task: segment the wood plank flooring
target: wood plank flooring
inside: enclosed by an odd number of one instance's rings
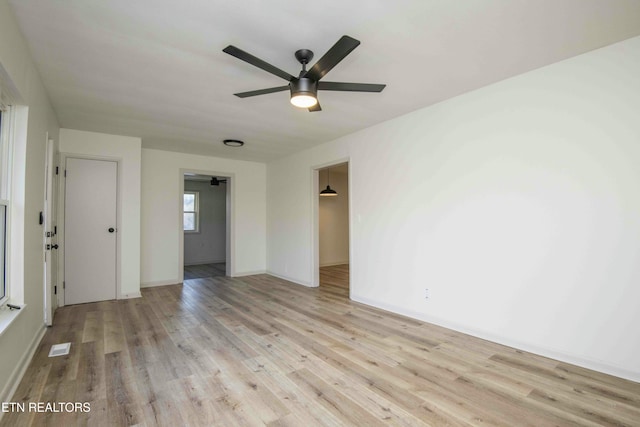
[[[226,263],[211,263],[209,264],[202,264],[196,265],[184,266],[184,276],[183,280],[188,280],[200,278],[216,277],[225,276],[226,274]]]
[[[348,297],[349,283],[349,264],[345,264],[341,265],[320,268],[320,286],[324,288],[339,288],[345,290],[347,292],[344,296]]]
[[[56,312],[55,325],[48,330],[12,401],[17,402],[91,402],[90,413],[5,413],[0,426],[265,426],[544,426],[640,426],[640,384],[505,347],[347,300],[346,267],[329,267],[322,272],[323,286],[308,289],[264,274],[240,278],[217,277],[189,280],[183,284],[143,289],[143,298],[63,307]],[[46,357],[51,344],[71,341],[71,355],[55,358]]]

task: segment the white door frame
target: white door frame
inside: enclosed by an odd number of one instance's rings
[[[123,159],[119,157],[101,156],[93,156],[84,154],[68,153],[60,153],[60,165],[59,178],[58,217],[58,242],[59,246],[58,253],[58,272],[59,282],[57,298],[59,307],[64,306],[64,295],[65,291],[64,281],[65,273],[64,269],[65,255],[64,247],[65,248],[64,234],[65,218],[66,181],[64,177],[67,158],[72,158],[90,160],[99,160],[117,162],[116,205],[116,229],[119,231],[116,233],[116,299],[122,299],[121,284],[121,242],[122,206],[121,175]]]
[[[55,212],[56,206],[54,196],[55,181],[54,140],[49,138],[49,133],[46,131],[46,140],[44,184],[44,212],[43,235],[44,269],[43,276],[44,284],[44,324],[50,327],[53,323],[53,314],[57,305],[57,299],[54,293],[54,287],[57,279],[54,275],[53,261],[54,227],[53,219],[55,218]]]
[[[312,277],[311,287],[317,287],[320,285],[319,270],[320,269],[319,250],[320,241],[319,236],[319,170],[344,163],[348,163],[348,205],[349,215],[348,219],[349,229],[349,292],[351,297],[354,269],[352,265],[353,259],[353,254],[352,231],[353,227],[352,192],[352,181],[351,177],[352,169],[351,159],[348,157],[312,166],[310,170],[311,174],[311,196],[312,218],[313,223],[311,241],[311,279]]]
[[[226,242],[225,246],[226,254],[226,275],[233,278],[236,274],[235,257],[235,177],[234,173],[193,169],[180,168],[178,177],[179,183],[179,190],[178,197],[176,201],[178,205],[178,218],[177,216],[179,235],[178,268],[178,283],[182,283],[184,279],[184,243],[183,220],[183,208],[184,178],[185,174],[193,174],[209,176],[223,177],[227,179],[226,192]]]

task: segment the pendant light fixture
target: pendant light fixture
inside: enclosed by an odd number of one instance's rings
[[[329,184],[330,178],[330,169],[327,169],[327,185],[326,189],[325,189],[320,192],[320,196],[328,197],[337,196],[337,192],[331,188]]]

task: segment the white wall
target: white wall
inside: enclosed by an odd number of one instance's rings
[[[349,218],[348,205],[349,201],[348,190],[348,175],[331,170],[330,179],[330,187],[337,192],[337,196],[329,197],[319,197],[319,260],[320,266],[326,266],[344,264],[349,264]],[[319,170],[319,192],[325,189],[327,185],[327,173],[328,169]]]
[[[556,358],[640,381],[640,336],[635,332],[640,319],[640,134],[640,38],[633,38],[484,88],[389,121],[268,165],[269,271],[307,285],[312,282],[312,227],[313,167],[346,158],[350,159],[352,258],[351,295],[353,299]],[[425,299],[425,287],[430,289],[430,300]]]
[[[223,183],[218,186],[213,186],[208,182],[185,180],[185,190],[195,191],[199,192],[199,229],[197,233],[184,233],[184,265],[192,265],[225,262],[226,252],[226,196],[227,186]]]
[[[66,156],[84,156],[113,159],[120,161],[118,173],[120,220],[118,227],[118,233],[120,249],[120,266],[119,270],[120,290],[119,298],[140,297],[140,241],[141,215],[140,211],[141,165],[141,138],[113,135],[67,129],[60,129],[60,153]],[[60,225],[63,228],[63,220]]]
[[[19,119],[27,121],[24,128],[19,128],[16,143],[14,147],[15,157],[13,172],[12,219],[13,225],[12,230],[11,277],[12,285],[23,289],[15,302],[27,304],[21,313],[0,336],[0,401],[9,401],[12,390],[44,331],[43,272],[44,267],[42,246],[44,229],[38,223],[38,213],[44,209],[44,169],[47,131],[53,140],[58,141],[58,123],[26,44],[17,26],[13,12],[5,0],[0,0],[0,78],[3,84],[9,86],[18,100]]]
[[[180,247],[181,237],[183,233],[181,225],[181,188],[183,184],[183,173],[188,172],[231,177],[231,187],[233,210],[231,233],[231,275],[237,276],[265,271],[266,257],[266,164],[146,149],[142,149],[142,156],[142,280],[143,286],[149,286],[182,282],[182,269]]]

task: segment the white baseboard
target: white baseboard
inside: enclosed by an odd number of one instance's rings
[[[169,285],[180,284],[182,283],[182,280],[174,279],[172,280],[167,280],[148,282],[141,283],[141,288],[146,288],[150,287],[163,286]]]
[[[133,292],[135,293],[130,293],[121,295],[119,299],[126,299],[141,298],[142,296],[140,292]]]
[[[286,276],[275,273],[271,271],[267,271],[266,274],[291,282],[295,284],[301,285],[307,287],[316,287],[318,286],[313,286],[311,283],[302,281]]]
[[[350,298],[354,301],[377,308],[406,316],[463,333],[499,344],[525,351],[560,361],[596,371],[633,381],[640,382],[640,372],[636,372],[623,368],[603,363],[599,361],[587,359],[576,355],[570,354],[552,349],[540,347],[517,341],[504,337],[471,328],[421,313],[416,312],[400,307],[384,303],[364,297],[351,294]]]
[[[46,327],[43,325],[41,329],[37,332],[29,346],[28,346],[19,363],[15,367],[11,375],[0,396],[0,402],[10,402],[26,371],[46,331]],[[0,421],[4,412],[0,411]]]
[[[232,277],[241,277],[254,275],[263,274],[267,273],[266,270],[258,270],[260,271],[241,272],[237,272],[233,274],[232,273]]]

